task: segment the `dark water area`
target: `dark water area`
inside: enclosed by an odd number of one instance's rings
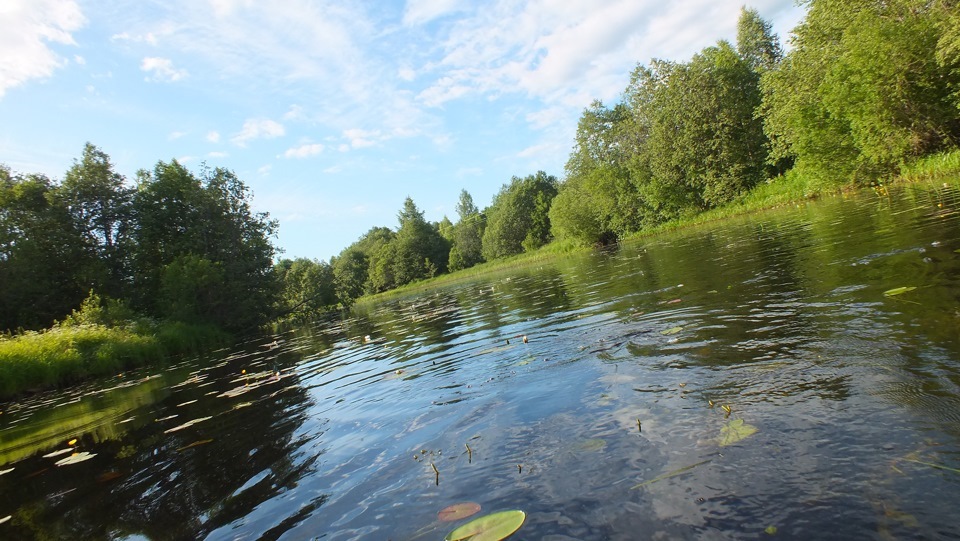
[[[513,538],[551,540],[708,539],[960,539],[960,239],[960,192],[952,188],[906,187],[882,198],[871,192],[824,200],[654,237],[610,251],[579,255],[367,308],[160,370],[130,373],[68,392],[45,394],[0,407],[0,539],[440,539],[464,521],[440,522],[437,511],[457,502],[477,502],[484,513],[523,509],[527,520]]]

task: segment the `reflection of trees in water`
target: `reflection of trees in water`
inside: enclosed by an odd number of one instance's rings
[[[99,455],[86,463],[54,469],[20,482],[3,484],[4,499],[9,502],[30,502],[18,508],[7,528],[23,539],[109,539],[138,533],[152,539],[201,539],[216,528],[251,514],[260,504],[292,488],[315,467],[316,456],[298,456],[294,432],[307,420],[308,394],[296,384],[295,376],[289,375],[270,385],[263,385],[235,398],[205,397],[205,408],[225,408],[221,413],[185,408],[180,412],[169,398],[165,408],[139,414],[163,416],[180,413],[174,423],[191,418],[187,414],[213,417],[186,429],[167,434],[159,432],[168,425],[153,422],[131,431],[119,439],[98,444],[82,439],[79,445]],[[37,471],[50,465],[50,460],[37,457],[17,464],[17,473]],[[176,403],[204,397],[212,387],[185,388],[175,396]],[[233,380],[232,367],[216,369],[223,381]],[[303,504],[314,509],[324,502],[323,496]],[[263,477],[240,492],[236,492],[258,475]],[[246,401],[252,405],[238,409],[229,408]]]

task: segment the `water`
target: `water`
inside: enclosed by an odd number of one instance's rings
[[[450,504],[472,500],[488,512],[521,508],[528,516],[516,539],[958,539],[956,504],[960,489],[960,192],[909,188],[885,197],[867,194],[830,199],[656,237],[606,252],[575,256],[376,306],[161,370],[130,373],[76,390],[0,405],[0,521],[1,539],[439,539],[462,522],[438,522],[437,512]],[[730,445],[719,445],[724,426],[738,419],[758,431]],[[76,453],[96,454],[82,463],[54,465]],[[918,289],[889,297],[884,292],[906,285]]]

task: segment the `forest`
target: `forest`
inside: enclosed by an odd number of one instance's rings
[[[266,214],[252,212],[249,188],[228,169],[204,167],[194,173],[175,161],[162,162],[128,180],[115,172],[107,154],[89,142],[61,181],[0,167],[0,329],[8,346],[33,331],[95,325],[150,337],[163,321],[181,330],[206,326],[233,334],[255,329],[270,321],[350,306],[359,297],[537,249],[554,242],[585,246],[609,244],[660,225],[737,202],[759,187],[800,186],[806,195],[885,182],[922,157],[956,152],[960,139],[960,8],[954,0],[809,0],[805,19],[794,29],[786,52],[769,24],[754,9],[741,9],[735,44],[721,40],[684,62],[655,59],[635,67],[617,103],[594,102],[582,112],[562,179],[541,172],[508,180],[486,208],[479,208],[467,190],[461,191],[455,221],[428,222],[409,196],[402,204],[395,227],[376,226],[329,260],[280,259],[272,241],[278,224]],[[0,347],[0,364],[13,362],[9,348]],[[95,348],[83,355],[107,357],[116,353]],[[74,378],[96,370],[77,368]]]

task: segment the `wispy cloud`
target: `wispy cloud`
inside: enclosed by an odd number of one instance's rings
[[[188,75],[187,70],[174,68],[172,60],[166,58],[156,57],[145,57],[141,63],[141,70],[150,74],[145,80],[159,82],[175,82],[184,78]]]
[[[76,45],[72,33],[83,27],[86,21],[78,3],[72,0],[4,0],[4,5],[0,9],[0,81],[0,99],[10,89],[33,79],[49,77],[58,68],[66,64],[66,60],[57,55],[48,44],[53,43]]]
[[[186,132],[180,131],[173,131],[175,132],[171,132],[168,136],[168,140],[176,140],[181,138],[186,135]]]
[[[301,159],[320,154],[324,150],[324,145],[320,144],[306,144],[286,150],[283,156],[288,159],[294,158]]]
[[[217,143],[219,142],[221,137],[218,131],[211,131],[207,133],[206,138],[207,141],[213,143]]]
[[[460,0],[408,0],[403,15],[403,24],[408,25],[415,25],[427,23],[435,19],[462,9]]]
[[[212,151],[207,154],[207,156],[211,158],[215,158],[219,159],[228,157],[229,153],[221,151]]]
[[[285,130],[284,126],[275,121],[268,119],[248,119],[244,124],[240,132],[232,137],[230,141],[239,146],[245,146],[247,142],[257,139],[271,139],[285,135]]]

